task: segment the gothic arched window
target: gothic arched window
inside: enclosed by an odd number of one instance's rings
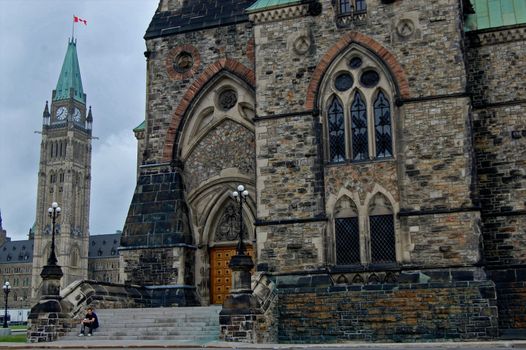
[[[380,61],[358,46],[348,52],[329,69],[323,83],[321,95],[324,114],[324,124],[326,143],[326,157],[329,163],[358,162],[380,159],[394,158],[393,99],[395,88],[388,71]]]

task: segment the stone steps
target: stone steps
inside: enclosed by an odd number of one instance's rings
[[[102,340],[171,340],[183,343],[188,342],[201,343],[218,340],[219,336],[219,318],[220,306],[212,306],[208,307],[193,307],[142,309],[128,309],[96,310],[99,319],[100,327],[94,331],[94,337],[83,337],[88,341],[93,339]],[[66,340],[79,340],[78,334],[80,330],[80,325],[61,339]]]

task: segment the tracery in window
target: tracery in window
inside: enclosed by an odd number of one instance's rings
[[[379,60],[357,45],[353,47],[330,67],[322,85],[321,102],[324,113],[324,125],[326,144],[326,158],[329,163],[338,163],[392,158],[395,154],[393,124],[394,113],[393,104],[395,88],[388,71]]]

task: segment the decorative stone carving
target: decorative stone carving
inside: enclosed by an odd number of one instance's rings
[[[186,79],[194,75],[200,67],[201,59],[198,51],[193,45],[180,45],[169,51],[165,59],[165,66],[168,74],[171,79],[176,80]]]
[[[410,36],[414,33],[415,29],[415,25],[411,19],[401,19],[396,26],[396,30],[399,36],[406,38]]]
[[[239,215],[238,211],[233,203],[229,203],[231,204],[227,204],[221,217],[218,222],[215,234],[214,241],[233,241],[238,239],[239,229]],[[244,223],[243,228],[244,232],[247,232]]]
[[[307,4],[300,4],[300,5],[285,7],[259,12],[250,14],[248,18],[256,24],[280,20],[293,19],[291,18],[303,17],[310,14],[316,15],[317,11],[316,6],[311,7]]]
[[[311,44],[311,40],[308,36],[304,35],[302,35],[297,38],[296,39],[293,44],[293,50],[299,55],[303,55],[307,53],[311,47],[312,43]]]
[[[173,64],[174,70],[178,72],[179,73],[183,73],[191,69],[194,63],[192,55],[189,52],[183,51],[177,55],[174,60]]]
[[[408,40],[417,39],[421,38],[422,27],[419,20],[420,13],[417,11],[412,11],[404,13],[399,17],[393,19],[392,26],[392,42],[403,42]]]
[[[235,106],[237,102],[237,94],[235,90],[231,89],[229,89],[222,91],[219,95],[218,99],[218,103],[220,108],[225,111],[229,110]]]

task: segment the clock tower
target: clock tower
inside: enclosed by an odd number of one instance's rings
[[[38,298],[42,281],[40,274],[50,254],[51,236],[51,220],[48,215],[48,209],[54,201],[63,209],[55,227],[56,255],[63,272],[61,283],[62,289],[78,279],[87,279],[88,257],[91,162],[92,116],[91,107],[87,111],[86,104],[86,96],[83,89],[77,54],[76,40],[70,40],[56,87],[53,91],[51,104],[46,103],[43,114],[42,136],[38,180],[38,187],[32,275],[32,298]]]

